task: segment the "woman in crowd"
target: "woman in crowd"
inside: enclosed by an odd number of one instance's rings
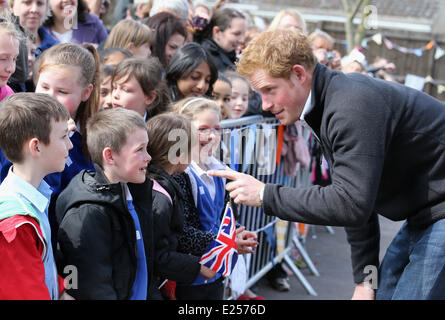
[[[81,44],[86,42],[95,44],[97,46],[106,39],[108,35],[107,31],[102,22],[96,15],[87,12],[87,7],[83,1],[84,0],[49,0],[50,7],[52,13],[44,24],[47,31],[57,40],[62,43],[72,43]]]
[[[235,62],[237,58],[236,53],[236,49],[244,43],[244,38],[247,27],[247,22],[243,13],[231,8],[223,8],[215,11],[209,23],[200,34],[197,34],[196,40],[201,42],[202,46],[207,50],[208,50],[214,60],[216,66],[219,71],[223,72],[227,69],[235,69]]]
[[[40,53],[58,43],[58,41],[52,37],[42,25],[48,15],[49,9],[48,0],[13,0],[11,9],[14,15],[16,15],[19,19],[21,26],[27,29],[34,37],[36,47],[35,54],[37,57]]]
[[[152,50],[153,55],[159,58],[164,67],[167,67],[173,55],[178,49],[184,45],[187,37],[187,30],[184,22],[174,14],[167,12],[159,12],[144,22],[154,33],[154,38]]]

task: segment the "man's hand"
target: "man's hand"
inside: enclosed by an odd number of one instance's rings
[[[365,284],[366,283],[360,283],[356,285],[352,298],[350,299],[353,300],[373,300],[375,299],[375,295],[374,291],[370,286]]]
[[[226,184],[226,190],[230,192],[230,197],[233,198],[236,204],[242,204],[248,206],[261,206],[260,196],[260,192],[265,186],[265,184],[251,176],[246,174],[235,171],[227,167],[225,170],[209,170],[208,173],[209,175],[214,176],[225,178],[233,181]]]
[[[236,238],[237,250],[239,254],[254,253],[253,249],[257,247],[258,246],[257,237],[256,233],[250,231],[246,231],[244,225],[236,230]]]

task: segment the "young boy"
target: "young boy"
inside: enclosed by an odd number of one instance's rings
[[[143,300],[149,298],[148,290],[153,270],[152,257],[154,253],[151,210],[152,181],[146,178],[146,170],[151,158],[147,151],[148,138],[144,119],[134,111],[122,108],[116,108],[101,111],[90,118],[87,124],[87,145],[95,166],[96,171],[85,170],[76,175],[59,197],[56,204],[56,215],[59,225],[58,240],[62,257],[61,265],[75,265],[78,273],[78,288],[68,292],[77,299],[132,299]]]
[[[68,135],[68,126],[69,114],[65,107],[48,95],[31,93],[18,93],[3,100],[0,105],[0,147],[6,157],[13,164],[0,187],[0,250],[1,254],[0,271],[0,299],[58,299],[63,290],[63,280],[57,274],[51,242],[51,233],[48,218],[48,206],[52,192],[48,184],[42,180],[48,174],[62,171],[72,145]]]

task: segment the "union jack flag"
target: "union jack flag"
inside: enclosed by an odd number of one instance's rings
[[[237,246],[235,240],[236,237],[235,220],[230,203],[229,202],[226,206],[223,219],[220,226],[217,238],[211,242],[207,251],[201,258],[200,263],[214,271],[223,275],[224,276],[229,276],[236,264],[238,257]]]

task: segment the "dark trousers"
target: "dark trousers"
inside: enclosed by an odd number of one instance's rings
[[[179,300],[223,300],[224,290],[223,277],[221,277],[214,282],[206,284],[198,285],[176,285],[176,298]]]

